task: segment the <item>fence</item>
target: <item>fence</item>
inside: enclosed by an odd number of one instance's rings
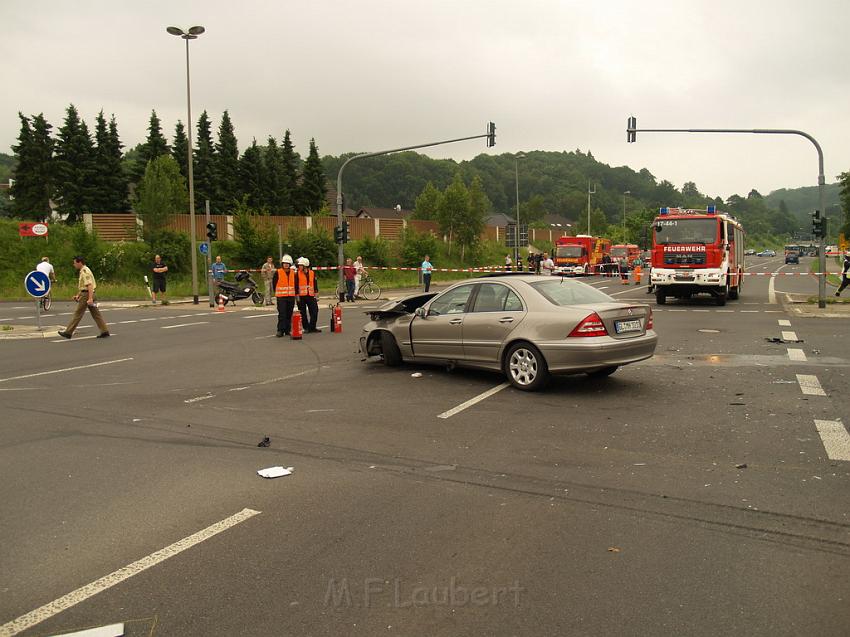
[[[349,233],[352,240],[380,237],[390,241],[398,240],[404,228],[441,237],[437,222],[421,220],[354,218],[349,217],[347,221],[349,225]],[[95,230],[102,239],[109,241],[137,241],[142,223],[134,214],[84,214],[85,225],[89,231]],[[316,217],[259,215],[252,218],[257,227],[279,228],[284,238],[292,227],[305,230],[320,228],[332,235],[336,222],[336,216],[322,216]],[[233,215],[211,215],[211,220],[217,224],[219,239],[234,240]],[[564,231],[530,228],[529,233],[530,242],[543,241],[552,243],[559,237],[569,235]],[[188,214],[175,214],[169,220],[165,227],[189,234],[191,221]],[[494,241],[505,244],[506,229],[495,226],[486,226],[481,235],[482,240]],[[205,216],[196,214],[196,240],[206,240]]]

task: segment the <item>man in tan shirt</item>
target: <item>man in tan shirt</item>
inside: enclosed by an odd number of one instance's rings
[[[276,269],[274,263],[273,257],[268,256],[266,262],[262,265],[261,270],[262,278],[265,284],[265,305],[269,306],[274,304],[275,293],[271,283]]]
[[[105,338],[110,336],[107,326],[96,304],[95,290],[97,286],[93,273],[85,264],[85,259],[78,255],[74,260],[74,266],[79,272],[78,293],[73,298],[78,304],[71,321],[64,331],[58,331],[60,336],[70,339],[78,325],[87,307],[101,332],[96,338]]]

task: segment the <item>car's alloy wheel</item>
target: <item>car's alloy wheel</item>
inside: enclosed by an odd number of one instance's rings
[[[548,378],[548,369],[545,361],[539,351],[532,345],[520,343],[511,348],[507,358],[506,372],[512,384],[520,389],[533,391],[543,386]]]

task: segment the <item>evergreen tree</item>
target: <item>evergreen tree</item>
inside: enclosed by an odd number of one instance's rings
[[[218,142],[216,146],[216,154],[214,163],[215,169],[215,194],[219,209],[230,210],[241,198],[243,190],[240,186],[238,145],[233,126],[228,111],[224,110],[218,132]]]
[[[108,134],[107,125],[102,109],[96,117],[95,136],[95,173],[94,180],[95,190],[93,194],[92,212],[112,212],[109,208],[110,202],[108,178]]]
[[[314,139],[310,139],[309,155],[302,169],[302,178],[298,190],[298,214],[308,215],[321,209],[325,206],[327,189],[323,168]]]
[[[144,222],[144,234],[148,238],[165,224],[169,216],[186,209],[187,203],[187,190],[185,181],[180,173],[178,164],[170,154],[166,154],[151,160],[148,164],[144,175],[136,190],[135,197],[135,209]]]
[[[128,187],[128,179],[123,164],[122,151],[123,145],[120,141],[117,128],[117,123],[114,113],[110,119],[108,126],[107,140],[108,172],[109,197],[108,206],[110,211],[117,212],[129,212]]]
[[[839,174],[837,178],[841,187],[840,194],[840,199],[844,214],[844,219],[835,221],[836,226],[841,223],[839,231],[844,233],[846,238],[850,238],[850,171]]]
[[[284,215],[292,215],[296,214],[296,200],[298,180],[297,169],[299,161],[299,157],[295,151],[291,139],[290,131],[287,129],[284,136],[281,155],[283,166],[283,173],[281,190],[285,197],[282,206],[277,214]]]
[[[142,146],[139,159],[134,172],[134,181],[138,182],[144,174],[148,162],[155,158],[171,152],[166,139],[162,133],[161,124],[155,110],[152,110],[149,122],[147,142]]]
[[[247,148],[239,162],[239,178],[247,205],[255,211],[264,207],[266,198],[265,184],[267,183],[262,155],[255,138],[251,145]]]
[[[67,109],[65,121],[60,129],[56,146],[56,193],[60,211],[66,215],[69,222],[77,222],[85,212],[90,212],[95,199],[96,186],[95,182],[96,164],[93,144],[86,122],[80,119],[77,109],[72,103]]]
[[[284,166],[281,151],[274,137],[269,136],[267,148],[264,158],[264,204],[269,210],[271,214],[277,215],[282,213],[286,206],[290,195],[285,189],[284,182]]]
[[[221,208],[218,201],[213,198],[215,184],[214,169],[215,155],[211,132],[211,122],[205,110],[199,118],[197,126],[197,137],[196,148],[194,152],[194,160],[193,175],[196,212],[204,209],[204,200],[210,200],[211,210],[217,214]]]
[[[188,180],[188,140],[184,126],[180,120],[178,120],[175,129],[172,147],[172,155],[180,168],[181,173],[186,180]]]
[[[22,217],[36,217],[42,220],[47,219],[51,213],[50,203],[54,186],[54,142],[50,135],[51,126],[41,114],[32,117],[32,121],[19,112],[21,127],[17,145],[12,147],[17,159],[17,167],[14,175],[15,183],[11,191],[14,200],[10,203],[13,213]]]

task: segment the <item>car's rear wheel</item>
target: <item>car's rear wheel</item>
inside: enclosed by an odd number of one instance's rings
[[[383,360],[386,365],[391,367],[398,366],[402,363],[402,358],[400,350],[393,335],[385,331],[380,332],[381,351],[382,349]]]
[[[547,363],[538,349],[529,343],[515,343],[508,351],[505,358],[504,371],[512,385],[524,391],[535,391],[540,389],[548,382],[549,374]]]
[[[615,365],[591,372],[588,372],[588,376],[592,378],[603,378],[607,377],[611,375],[618,370],[619,366]]]

